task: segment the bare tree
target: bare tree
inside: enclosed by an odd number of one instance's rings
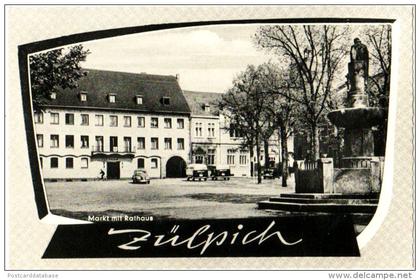
[[[270,120],[267,116],[266,110],[269,100],[265,98],[263,85],[261,81],[261,77],[262,73],[260,68],[255,66],[249,65],[244,72],[240,73],[237,78],[233,81],[233,87],[224,94],[219,102],[219,108],[233,126],[239,135],[243,136],[243,146],[247,146],[252,150],[256,147],[257,165],[257,169],[258,183],[261,183],[261,176],[260,151],[262,142],[267,136],[267,129],[271,128]]]
[[[378,26],[373,26],[368,28],[365,34],[365,38],[368,44],[370,51],[371,73],[369,80],[370,85],[369,90],[370,100],[371,106],[378,106],[385,109],[387,112],[389,103],[391,64],[392,44],[391,33],[392,29],[391,25],[382,25]],[[382,123],[377,128],[374,134],[375,136],[375,154],[381,155],[385,155],[385,147],[387,131],[387,116]]]
[[[320,152],[319,135],[318,126],[322,116],[326,111],[331,100],[332,93],[331,90],[335,82],[340,63],[347,52],[348,47],[346,46],[347,28],[342,26],[322,25],[287,26],[273,25],[260,27],[254,37],[256,43],[261,47],[270,51],[274,51],[285,62],[290,65],[291,77],[296,74],[296,82],[293,86],[297,94],[292,95],[287,92],[282,92],[282,94],[291,100],[300,104],[301,111],[300,116],[303,123],[310,129],[312,154],[313,159],[318,159]]]

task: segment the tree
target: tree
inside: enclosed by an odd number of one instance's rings
[[[243,146],[248,147],[251,151],[256,147],[257,165],[257,169],[258,183],[261,183],[261,176],[260,151],[262,142],[266,137],[267,129],[271,128],[270,120],[267,116],[266,109],[269,105],[270,100],[266,98],[261,78],[262,74],[261,67],[256,67],[250,64],[244,72],[240,73],[233,82],[233,86],[222,97],[218,104],[220,109],[238,134],[243,136]]]
[[[77,81],[88,73],[80,67],[80,62],[84,61],[89,53],[89,50],[84,50],[82,45],[76,45],[66,49],[62,48],[32,55],[29,58],[30,70],[31,86],[33,105],[35,111],[41,110],[42,105],[49,100],[52,92],[56,92],[60,88],[75,88],[78,86]]]
[[[254,39],[258,46],[269,51],[273,51],[280,56],[281,60],[290,65],[290,76],[297,82],[292,86],[296,94],[290,95],[292,91],[288,92],[282,92],[281,94],[299,104],[301,121],[310,129],[311,135],[311,144],[312,156],[314,160],[319,158],[320,150],[318,125],[322,117],[326,112],[331,101],[332,94],[331,90],[338,72],[340,63],[347,52],[348,48],[346,44],[347,28],[339,26],[325,25],[283,26],[277,25],[261,26],[255,34]]]
[[[370,51],[370,62],[373,74],[369,78],[370,89],[369,92],[371,106],[377,106],[385,109],[387,117],[387,114],[389,103],[391,64],[392,45],[391,34],[392,29],[391,25],[372,26],[366,31],[365,40],[366,38]],[[375,139],[375,154],[380,155],[385,155],[385,148],[387,132],[387,122],[388,118],[386,117],[374,133]]]
[[[297,108],[298,104],[290,97],[294,96],[293,87],[294,82],[290,76],[289,72],[270,62],[260,66],[263,72],[262,81],[266,98],[271,101],[268,102],[267,111],[272,121],[272,128],[278,131],[281,145],[281,155],[282,161],[281,165],[282,173],[282,186],[287,186],[288,170],[288,145],[287,140],[292,135],[297,119]]]

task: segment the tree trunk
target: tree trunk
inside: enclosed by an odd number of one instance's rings
[[[254,149],[253,145],[249,145],[250,155],[250,174],[252,178],[254,175],[254,159],[253,161],[254,155]]]
[[[269,143],[267,139],[265,139],[263,145],[264,143],[264,168],[268,168],[270,164],[269,157]]]
[[[313,125],[312,126],[311,131],[312,149],[312,157],[311,155],[312,160],[316,161],[317,160],[320,158],[320,148],[319,135],[319,131],[316,125],[317,124]]]
[[[259,139],[257,139],[256,140],[256,146],[257,162],[257,177],[258,177],[257,182],[259,185],[262,181],[261,175],[261,171],[260,154],[260,143]],[[256,137],[258,138],[258,136]]]
[[[280,130],[281,144],[282,164],[282,185],[283,187],[287,187],[287,179],[289,174],[288,169],[288,155],[287,136],[286,129],[285,127],[281,127]]]

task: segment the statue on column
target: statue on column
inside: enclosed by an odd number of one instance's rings
[[[359,62],[363,61],[363,62],[364,77],[367,82],[368,75],[369,59],[369,54],[367,46],[363,44],[359,38],[354,38],[354,43],[351,48],[350,54],[351,62],[359,61]]]

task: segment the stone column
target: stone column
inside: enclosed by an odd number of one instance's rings
[[[318,160],[318,162],[319,174],[321,186],[323,190],[323,193],[333,193],[334,191],[334,185],[333,181],[334,177],[333,158],[322,158]]]

